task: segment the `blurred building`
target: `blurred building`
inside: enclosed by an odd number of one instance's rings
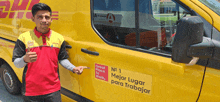
[[[177,7],[176,3],[175,3],[171,0],[153,0],[152,4],[153,2],[153,12],[157,14],[158,13],[170,13],[174,11],[178,11],[179,8]]]

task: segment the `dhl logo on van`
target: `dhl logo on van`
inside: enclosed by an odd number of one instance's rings
[[[22,2],[20,3],[21,0],[14,0],[13,4],[11,8],[10,10],[10,8],[11,2],[8,0],[4,0],[6,1],[0,1],[0,18],[7,18],[8,15],[8,18],[13,18],[15,17],[21,19],[22,19],[25,15],[27,19],[31,19],[32,14],[31,11],[32,8],[34,4],[39,3],[40,0],[22,0]],[[58,20],[58,11],[54,11],[53,13],[52,11],[52,19],[54,20]],[[27,9],[28,10],[27,12],[23,11]],[[30,2],[30,4],[28,7],[28,3]]]

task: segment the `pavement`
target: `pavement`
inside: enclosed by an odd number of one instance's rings
[[[23,102],[23,100],[21,94],[19,95],[12,95],[9,93],[8,92],[4,86],[0,77],[0,102]]]

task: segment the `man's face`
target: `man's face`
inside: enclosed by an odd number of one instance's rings
[[[48,10],[41,10],[37,12],[33,18],[32,16],[32,21],[35,22],[36,26],[38,31],[45,31],[49,29],[49,25],[50,26],[52,21],[50,13]]]

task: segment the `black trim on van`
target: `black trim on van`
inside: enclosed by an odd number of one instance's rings
[[[0,37],[0,39],[13,43],[16,43],[16,41],[14,41],[4,38]]]
[[[69,90],[62,87],[61,88],[61,93],[66,96],[78,102],[95,102],[91,100],[86,98],[71,91],[69,91]]]

